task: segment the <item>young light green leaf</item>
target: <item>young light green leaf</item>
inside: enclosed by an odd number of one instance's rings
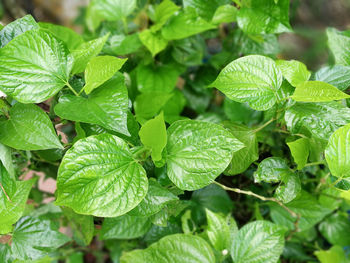
[[[173,235],[169,235],[159,240],[158,242],[154,243],[146,249],[142,250],[134,250],[123,254],[120,260],[123,263],[142,263],[146,262],[169,263],[187,262],[196,263],[215,263],[215,257],[210,246],[205,240],[198,236],[182,234],[175,234]]]
[[[40,220],[36,218],[28,217],[22,217],[17,223],[13,232],[11,248],[12,254],[15,258],[23,260],[34,260],[42,258],[50,252],[55,251],[61,246],[70,240],[68,237],[61,233],[57,230],[53,228],[53,224],[51,224],[51,221],[45,220]]]
[[[329,243],[333,245],[338,245],[343,247],[346,246],[350,245],[350,237],[348,234],[348,229],[350,229],[350,222],[348,218],[338,213],[334,214],[326,219],[325,221],[321,222],[319,226],[319,230]]]
[[[128,97],[127,90],[124,83],[124,78],[120,75],[107,81],[98,88],[92,91],[87,98],[74,96],[75,95],[64,95],[59,98],[59,103],[55,106],[54,110],[57,115],[64,119],[100,125],[100,126],[129,136],[130,134],[127,127]]]
[[[153,92],[168,93],[172,91],[175,87],[179,75],[179,71],[172,65],[167,65],[155,66],[157,65],[145,65],[147,66],[142,65],[138,66],[137,71],[137,84],[138,90],[142,93],[149,93]]]
[[[22,215],[24,211],[29,193],[35,181],[35,179],[24,181],[16,181],[10,177],[4,167],[0,163],[0,181],[1,185],[0,192],[0,215],[1,213],[0,222],[0,234],[6,234],[12,231],[12,225],[17,222]]]
[[[285,230],[279,226],[272,223],[268,221],[254,221],[242,227],[234,237],[232,241],[231,254],[232,258],[235,263],[273,263],[277,262],[279,258],[283,251],[284,245],[284,234]]]
[[[89,4],[86,15],[86,21],[88,25],[90,30],[95,30],[99,26],[100,22],[104,20],[111,21],[115,21],[119,20],[128,16],[133,12],[136,7],[136,0],[93,0]]]
[[[235,6],[228,4],[220,6],[216,9],[211,21],[213,24],[228,23],[235,22],[237,16],[238,10]]]
[[[85,70],[85,83],[84,90],[86,94],[89,94],[95,89],[111,78],[123,65],[127,59],[121,59],[116,57],[110,56],[99,56],[91,59],[88,63]]]
[[[243,172],[255,161],[259,158],[258,147],[258,143],[255,132],[246,126],[226,121],[223,126],[230,131],[235,137],[243,143],[245,147],[233,153],[233,156],[229,166],[228,167],[224,174],[233,175],[239,174]]]
[[[34,19],[31,15],[27,15],[10,23],[3,28],[0,32],[0,48],[1,48],[8,44],[11,40],[27,31],[34,29],[38,29],[39,27],[35,20]]]
[[[122,34],[118,35],[114,35],[110,37],[103,49],[103,51],[107,54],[119,56],[121,55],[125,55],[136,52],[141,46],[142,48],[142,43],[139,38],[139,33],[133,33],[135,34],[125,35]]]
[[[9,111],[10,118],[4,121],[0,121],[0,142],[15,149],[24,150],[39,150],[57,148],[63,148],[57,136],[50,119],[42,109],[33,104],[26,104],[16,103]]]
[[[192,9],[187,8],[184,12],[181,12],[171,18],[167,24],[162,28],[162,34],[164,38],[168,40],[181,39],[203,32],[212,29],[216,27],[199,16],[198,17],[197,13]]]
[[[127,214],[132,215],[130,216],[147,217],[153,215],[161,211],[162,208],[167,204],[172,201],[178,200],[178,197],[165,188],[164,188],[155,180],[151,178],[149,181],[149,185],[148,192],[144,199],[141,201],[142,202]]]
[[[137,96],[135,101],[134,102],[135,113],[136,117],[139,121],[144,122],[149,119],[155,116],[162,108],[173,95],[173,93],[161,93],[149,92],[151,93],[147,93],[141,94]]]
[[[312,74],[308,71],[306,66],[302,62],[294,60],[287,61],[285,60],[278,60],[277,59],[276,64],[281,71],[283,76],[287,79],[290,84],[295,87],[301,83],[305,81],[308,81],[311,75]]]
[[[156,6],[154,13],[153,22],[154,20],[154,25],[152,25],[151,30],[154,32],[162,28],[162,27],[173,14],[181,8],[176,5],[170,0],[163,0],[160,4]]]
[[[195,190],[210,184],[221,173],[226,169],[232,158],[232,154],[245,146],[228,131],[221,126],[216,124],[191,120],[181,120],[173,123],[168,129],[167,158],[167,172],[170,179],[176,186],[183,190]]]
[[[72,70],[72,75],[78,73],[80,73],[84,71],[89,61],[100,53],[107,40],[108,39],[110,34],[109,33],[104,36],[84,43],[83,43],[75,49],[71,51],[74,58],[74,64]]]
[[[229,64],[222,70],[217,78],[209,87],[215,87],[225,94],[228,98],[238,102],[248,102],[250,107],[256,110],[266,110],[272,107],[276,103],[277,99],[276,93],[282,84],[282,74],[272,59],[258,55],[250,55],[235,60]]]
[[[114,239],[132,239],[140,237],[146,234],[151,227],[152,223],[149,217],[143,217],[131,216],[127,214],[121,216],[113,218],[106,218],[103,223],[101,229],[100,236],[101,240]]]
[[[167,136],[166,127],[164,121],[163,112],[153,119],[146,122],[141,128],[139,132],[140,139],[143,145],[151,149],[151,155],[153,161],[160,161],[162,158],[162,152],[165,147],[167,143]]]
[[[326,82],[334,86],[339,89],[339,90],[344,91],[350,86],[350,67],[348,66],[338,65],[334,65],[332,66],[327,66],[322,68],[315,73],[315,80],[320,81]]]
[[[252,34],[273,34],[287,32],[291,32],[292,29],[289,23],[289,0],[279,0],[277,4],[272,1],[268,0],[255,0],[251,1],[249,6],[245,6],[240,9],[237,15],[237,21],[238,25],[245,33]]]
[[[336,64],[340,64],[342,65],[349,66],[350,64],[350,31],[338,31],[337,29],[333,28],[327,28],[326,33],[327,33],[328,41],[328,45],[330,49],[334,56]]]
[[[309,140],[308,138],[301,138],[292,142],[287,143],[288,146],[290,150],[295,163],[297,164],[297,166],[298,170],[299,170],[303,169],[308,159],[310,149]]]
[[[56,38],[50,33],[44,30],[38,29],[25,32],[14,39],[4,47],[0,49],[0,90],[22,103],[39,103],[53,96],[65,86],[68,82],[70,73],[72,66],[72,59],[67,48],[62,41]]]
[[[139,34],[139,37],[144,46],[150,51],[153,57],[166,48],[167,44],[168,44],[168,40],[164,39],[161,33],[162,32],[153,32],[149,29],[146,29]]]
[[[337,177],[344,178],[350,177],[350,124],[342,127],[337,130],[331,135],[326,148],[325,153],[326,160],[332,175]]]
[[[126,213],[138,205],[147,194],[148,184],[146,173],[142,166],[135,161],[131,152],[126,142],[115,136],[108,134],[101,134],[82,139],[75,143],[72,148],[68,150],[63,159],[59,168],[57,180],[57,204],[70,207],[76,212],[82,214],[89,214],[102,217],[115,217]]]
[[[84,41],[83,37],[71,29],[67,27],[62,26],[49,23],[40,22],[38,23],[41,29],[44,29],[50,32],[57,38],[63,41],[66,45],[70,51],[77,49],[80,45],[84,43]]]
[[[330,101],[343,99],[350,98],[350,95],[347,94],[339,90],[335,87],[325,82],[317,81],[306,81],[298,84],[292,97],[295,101],[310,102],[326,102]]]
[[[338,246],[334,246],[327,250],[319,250],[315,252],[314,253],[319,261],[321,262],[319,263],[347,263],[348,261],[346,257],[346,255],[342,247]]]
[[[231,238],[238,230],[237,225],[234,219],[230,215],[225,217],[219,214],[211,212],[210,210],[206,209],[206,213],[208,224],[207,234],[210,241],[215,249],[222,252],[224,249],[230,250]]]
[[[285,115],[285,119],[288,129],[292,134],[308,132],[315,138],[327,142],[329,138],[334,131],[350,122],[350,109],[346,107],[339,103],[332,101],[333,102],[313,103],[296,103],[286,111]]]

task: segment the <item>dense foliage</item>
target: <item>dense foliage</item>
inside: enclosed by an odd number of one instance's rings
[[[91,262],[154,263],[219,262],[252,263],[296,262],[349,263],[347,254],[350,243],[350,116],[348,88],[350,84],[350,32],[327,28],[328,44],[334,58],[334,64],[321,67],[317,72],[310,72],[301,61],[277,59],[279,53],[278,34],[292,31],[289,21],[289,0],[186,0],[180,1],[92,0],[78,21],[85,28],[82,36],[63,26],[35,21],[29,14],[3,27],[0,32],[0,90],[5,94],[0,101],[0,262]],[[57,183],[56,191],[43,190],[42,184],[50,180]]]

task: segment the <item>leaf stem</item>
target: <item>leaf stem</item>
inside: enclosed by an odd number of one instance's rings
[[[122,20],[124,32],[126,34],[128,34],[128,27],[127,20],[124,16],[122,19]]]
[[[273,118],[271,119],[265,123],[261,126],[254,130],[253,131],[254,133],[258,132],[263,129],[267,126],[274,121],[275,121],[275,118]]]
[[[343,180],[343,177],[339,177],[338,179],[337,177],[337,180],[330,184],[329,187],[331,187],[331,188],[335,186],[341,181]]]
[[[271,197],[267,197],[259,195],[251,191],[242,190],[238,188],[234,188],[228,187],[215,181],[212,183],[214,183],[219,186],[225,190],[235,192],[239,194],[243,194],[247,195],[252,196],[259,199],[263,201],[271,201],[276,203],[288,212],[292,217],[296,218],[296,220],[294,223],[295,228],[293,232],[297,232],[298,230],[298,224],[300,219],[300,215],[296,213],[286,206],[279,200],[275,198]]]
[[[305,167],[312,166],[320,165],[323,164],[321,165],[325,164],[324,161],[325,160],[322,161],[309,163],[305,164],[304,168]]]
[[[69,83],[70,82],[66,82],[66,86],[77,96],[79,96],[79,95],[73,88]]]

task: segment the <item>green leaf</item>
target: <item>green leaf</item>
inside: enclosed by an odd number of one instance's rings
[[[285,60],[278,60],[277,59],[276,64],[281,71],[283,76],[287,79],[290,84],[295,87],[305,81],[308,81],[311,75],[312,74],[308,71],[306,66],[302,62],[294,60],[287,61]]]
[[[199,205],[196,207],[202,207],[207,208],[216,213],[219,213],[226,214],[230,213],[233,207],[233,204],[231,199],[225,190],[224,190],[220,187],[214,184],[212,184],[201,189],[194,191],[192,195],[191,200],[195,202],[195,203]]]
[[[250,55],[235,60],[229,64],[222,70],[217,78],[209,87],[215,87],[225,94],[228,98],[241,103],[248,102],[250,107],[256,110],[266,110],[272,107],[277,102],[277,92],[282,84],[282,74],[272,59],[258,55]]]
[[[350,229],[350,222],[348,218],[338,213],[334,214],[326,219],[325,221],[321,222],[319,226],[319,230],[329,243],[333,245],[338,245],[343,247],[346,246],[350,245],[350,237],[348,234],[348,229]]]
[[[333,28],[327,28],[326,33],[327,33],[328,41],[328,45],[330,49],[334,56],[336,64],[339,64],[347,66],[350,65],[350,31],[338,31],[337,29]]]
[[[286,32],[291,32],[292,29],[289,23],[289,0],[280,0],[277,4],[270,0],[255,0],[249,2],[249,6],[243,6],[239,11],[237,15],[237,22],[239,27],[245,32],[251,34],[274,34]]]
[[[61,40],[65,43],[69,50],[74,50],[84,43],[84,41],[83,37],[71,29],[67,27],[62,26],[49,23],[40,22],[38,23],[41,29],[45,29],[51,33],[57,38]]]
[[[108,56],[99,56],[91,59],[88,63],[85,70],[85,83],[84,90],[86,94],[89,94],[95,89],[111,78],[123,65],[127,59],[121,59],[116,57]]]
[[[258,168],[254,174],[255,182],[260,182],[262,181],[271,183],[275,183],[280,181],[284,184],[281,184],[277,187],[275,195],[277,199],[281,200],[283,203],[287,203],[293,200],[298,195],[301,190],[301,183],[298,174],[293,173],[293,172],[288,166],[285,160],[281,158],[277,157],[270,157],[265,159],[259,164]]]
[[[233,175],[239,174],[247,170],[250,165],[259,158],[258,147],[258,142],[256,137],[256,133],[251,129],[243,125],[231,123],[227,121],[223,123],[225,128],[229,130],[237,139],[243,143],[245,147],[233,153],[233,156],[229,166],[228,167],[224,174]]]
[[[151,53],[153,57],[166,48],[167,44],[168,44],[168,40],[164,39],[161,33],[162,32],[152,32],[151,30],[147,29],[139,33],[139,37],[144,46],[148,47],[147,48]]]
[[[170,179],[176,186],[183,190],[196,190],[212,183],[214,179],[224,171],[231,161],[233,153],[245,146],[228,131],[221,126],[216,124],[190,120],[181,120],[173,123],[168,129],[167,157],[167,172]]]
[[[92,136],[80,140],[74,144],[72,148],[68,150],[63,159],[59,168],[57,179],[57,199],[56,204],[70,207],[76,212],[82,214],[89,214],[101,217],[114,217],[125,214],[140,203],[147,193],[148,185],[146,173],[142,166],[135,161],[131,152],[126,142],[115,136],[107,134]]]
[[[350,67],[346,66],[339,65],[335,65],[333,66],[327,66],[322,68],[315,73],[315,80],[320,81],[326,82],[334,86],[339,89],[339,90],[344,91],[350,86]]]
[[[165,188],[162,187],[157,181],[153,179],[149,179],[149,185],[148,192],[144,199],[141,201],[142,202],[127,214],[132,215],[130,216],[147,217],[153,215],[161,211],[162,208],[171,201],[178,200],[178,197]]]
[[[107,81],[98,88],[92,91],[87,98],[74,96],[75,95],[64,95],[59,98],[59,103],[55,106],[54,110],[57,115],[64,119],[100,125],[100,126],[129,136],[127,125],[128,99],[127,90],[124,83],[124,78],[120,75]]]
[[[14,260],[11,254],[11,247],[7,244],[0,244],[0,262],[7,263],[12,263]]]
[[[159,113],[162,108],[173,95],[172,93],[162,93],[148,92],[150,93],[146,93],[138,95],[135,100],[134,103],[135,114],[137,119],[146,120],[147,120],[153,117],[157,114]]]
[[[0,222],[0,234],[5,234],[11,232],[13,223],[14,225],[22,215],[26,206],[26,202],[30,191],[35,181],[35,179],[24,181],[14,181],[9,175],[3,166],[0,163],[0,182],[1,186],[0,193],[0,215],[1,213]]]
[[[350,122],[350,109],[336,102],[324,102],[322,103],[296,103],[286,111],[285,115],[285,119],[288,129],[292,134],[301,133],[305,133],[305,130],[310,133],[314,137],[327,142],[329,138],[334,131]]]
[[[220,6],[216,9],[211,21],[213,24],[228,23],[235,22],[237,16],[238,10],[235,6],[228,4]]]
[[[274,183],[279,181],[282,180],[283,176],[290,173],[291,171],[285,160],[281,158],[277,157],[269,157],[260,162],[258,168],[254,174],[254,181],[256,182],[260,182],[262,181],[270,183]]]
[[[343,99],[350,98],[350,95],[347,94],[339,90],[335,87],[327,83],[319,81],[304,81],[306,82],[299,83],[296,87],[295,91],[292,97],[295,101],[310,102],[326,102],[330,101]]]
[[[173,41],[172,44],[172,49],[171,54],[173,59],[179,63],[188,66],[193,66],[201,64],[203,60],[205,49],[205,44],[204,40],[201,36],[197,35],[192,37]]]
[[[114,218],[106,218],[103,222],[101,230],[100,235],[101,240],[112,239],[132,239],[140,237],[146,234],[151,227],[151,219],[147,217],[143,217],[131,216],[127,214],[122,216]]]
[[[348,261],[345,254],[344,250],[339,246],[334,246],[327,250],[321,250],[314,252],[314,253],[319,261],[321,262],[319,263],[347,263]]]
[[[109,36],[109,33],[104,36],[84,43],[83,43],[75,49],[71,51],[74,58],[74,64],[72,70],[72,75],[83,72],[85,69],[88,63],[92,58],[97,56],[101,51],[105,44]]]
[[[146,262],[169,263],[187,262],[196,263],[215,263],[215,258],[211,248],[206,241],[201,238],[197,236],[182,234],[175,234],[164,237],[157,242],[153,244],[146,249],[142,250],[135,250],[123,254],[120,260],[121,263],[142,263]]]
[[[93,216],[77,214],[71,209],[66,207],[62,207],[63,212],[66,217],[68,220],[69,224],[73,231],[73,237],[74,239],[79,245],[84,246],[88,246],[91,242],[94,235],[94,231],[95,229]]]
[[[262,262],[267,263],[272,263],[277,262],[279,258],[283,251],[284,245],[284,234],[285,230],[279,226],[272,223],[268,221],[256,221],[246,225],[242,227],[234,237],[232,242],[231,253],[232,258],[235,263],[258,263]]]
[[[292,142],[287,143],[288,146],[290,150],[295,163],[297,164],[298,171],[304,168],[306,163],[307,163],[308,158],[310,149],[310,146],[309,139],[305,138],[301,138]]]
[[[344,178],[350,177],[350,124],[342,127],[337,130],[331,135],[326,148],[325,153],[326,160],[329,168],[333,176]]]
[[[154,66],[156,65],[145,65],[147,66],[140,65],[137,69],[137,84],[138,90],[142,93],[149,93],[153,92],[168,93],[172,91],[175,87],[179,74],[178,70],[174,66],[170,65]]]
[[[21,34],[4,47],[0,49],[0,90],[22,103],[39,103],[46,100],[54,95],[64,87],[68,82],[70,73],[72,66],[72,58],[62,41],[56,38],[50,33],[40,29],[38,30],[31,30]]]
[[[230,241],[231,236],[235,234],[238,230],[237,225],[234,219],[229,215],[225,217],[219,214],[214,213],[207,209],[206,208],[206,213],[208,224],[207,234],[210,241],[214,248],[219,251],[223,251],[225,249],[230,249],[231,239]]]
[[[143,145],[151,149],[151,155],[153,161],[160,161],[162,158],[162,152],[165,147],[167,143],[167,136],[166,127],[164,121],[163,112],[153,119],[146,122],[141,128],[139,132],[140,139]]]
[[[34,19],[31,15],[27,15],[10,23],[3,28],[0,32],[0,48],[2,48],[10,42],[11,40],[27,31],[34,29],[38,29],[39,27],[35,20]]]
[[[197,0],[183,0],[183,4],[184,8],[192,8],[196,11],[199,16],[203,18],[207,21],[210,21],[212,18],[219,5],[218,1],[214,0],[215,1]]]
[[[39,150],[55,148],[63,148],[57,136],[50,119],[42,109],[33,104],[26,104],[16,103],[9,111],[10,118],[4,121],[0,121],[0,142],[15,149],[24,150]]]
[[[137,33],[133,33],[135,34],[125,35],[114,35],[110,37],[103,49],[104,52],[108,54],[117,55],[125,55],[136,52],[142,45],[142,44],[139,38],[139,34]]]
[[[133,12],[136,7],[136,0],[94,0],[89,3],[86,15],[86,21],[88,26],[90,30],[95,30],[99,26],[100,22],[104,20],[111,21],[116,21],[127,17]],[[92,19],[93,23],[90,23]]]
[[[163,0],[160,4],[156,6],[154,13],[154,17],[153,19],[154,25],[152,25],[151,29],[152,31],[156,31],[162,28],[162,27],[173,14],[181,8],[176,5],[170,0]]]
[[[306,230],[310,228],[322,220],[327,214],[331,213],[331,210],[325,207],[321,206],[314,196],[309,193],[305,191],[301,191],[301,194],[296,198],[287,204],[285,205],[293,211],[301,216],[298,225],[300,231]],[[294,222],[297,218],[292,217],[286,210],[275,203],[270,203],[270,215],[272,219],[276,224],[287,227],[290,231],[294,229]]]
[[[187,38],[187,37],[209,30],[215,28],[215,26],[209,23],[199,16],[197,14],[194,10],[190,9],[186,9],[184,12],[180,12],[176,15],[171,18],[168,22],[162,29],[162,34],[165,39],[170,40]]]
[[[35,218],[29,217],[22,217],[17,223],[13,232],[11,248],[12,254],[15,258],[23,260],[33,260],[42,258],[50,252],[55,251],[61,246],[70,240],[68,237],[54,229],[50,221],[46,220],[40,220]]]
[[[5,168],[9,174],[14,180],[15,177],[15,172],[12,157],[12,150],[8,147],[7,146],[0,143],[0,166],[2,162],[2,164]]]

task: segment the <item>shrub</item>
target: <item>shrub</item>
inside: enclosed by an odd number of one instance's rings
[[[277,59],[279,53],[278,34],[293,31],[289,23],[289,0],[225,1],[183,0],[183,7],[176,1],[164,0],[156,4],[133,0],[93,0],[86,9],[82,36],[63,26],[35,21],[32,16],[27,15],[3,27],[0,32],[0,90],[5,94],[0,101],[0,262],[101,262],[107,260],[126,263],[149,262],[224,262],[247,263],[283,262],[303,262],[319,260],[323,263],[349,262],[343,248],[350,245],[348,216],[350,180],[350,111],[347,90],[350,84],[350,32],[327,28],[328,44],[336,62],[312,74],[301,61]],[[54,194],[43,190],[42,185],[49,178],[58,184]],[[40,177],[24,178],[21,174],[42,172]]]

